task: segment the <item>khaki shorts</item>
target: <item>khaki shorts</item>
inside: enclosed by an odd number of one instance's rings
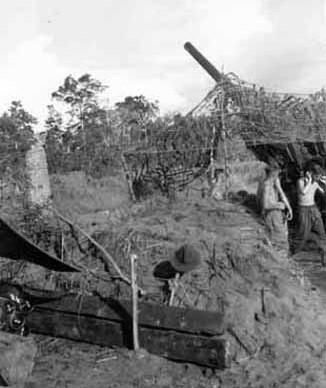
[[[326,252],[326,235],[324,226],[320,212],[317,206],[313,205],[314,206],[299,206],[298,211],[298,222],[299,226],[296,234],[295,241],[296,252],[302,250],[305,244],[309,238],[313,238],[320,250],[325,256]]]
[[[266,212],[264,218],[267,231],[270,239],[274,247],[280,250],[284,250],[288,251],[289,247],[288,238],[288,230],[287,221],[284,215],[283,211],[277,209]]]

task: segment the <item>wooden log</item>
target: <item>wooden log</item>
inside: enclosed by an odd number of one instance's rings
[[[28,323],[32,332],[42,334],[71,339],[110,347],[115,346],[132,348],[132,325],[127,322],[117,322],[105,320],[99,318],[73,314],[66,312],[37,308],[28,316]],[[207,337],[161,329],[162,328],[143,327],[139,327],[139,338],[140,346],[152,353],[174,360],[198,364],[214,368],[221,369],[228,367],[230,363],[229,355],[227,350],[229,346],[227,340],[221,337]]]
[[[225,329],[225,323],[223,314],[218,312],[213,312],[168,306],[150,304],[150,303],[139,302],[138,306],[139,312],[138,320],[140,326],[147,327],[159,327],[166,330],[172,330],[196,334],[213,335],[220,335],[224,333]],[[119,322],[132,322],[132,303],[128,300],[119,300],[107,298],[103,299],[95,296],[86,296],[81,299],[76,295],[68,295],[59,299],[40,304],[34,308],[39,311],[48,310],[90,317]]]

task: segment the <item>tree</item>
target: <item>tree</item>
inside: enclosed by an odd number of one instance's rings
[[[70,75],[66,77],[62,85],[52,95],[53,99],[60,102],[69,107],[68,113],[69,117],[68,125],[64,126],[62,118],[54,108],[53,106],[49,107],[49,117],[47,123],[48,131],[46,144],[50,154],[53,154],[49,161],[53,172],[62,168],[66,171],[71,171],[76,169],[89,170],[93,157],[96,152],[94,148],[94,141],[97,146],[99,136],[105,139],[106,127],[106,112],[100,106],[98,100],[99,96],[107,87],[99,81],[95,79],[89,74],[85,74],[76,79]],[[61,150],[61,161],[58,154],[57,159],[52,151],[54,145]]]
[[[101,176],[108,172],[113,173],[120,168],[120,157],[121,135],[126,132],[131,140],[147,139],[147,133],[152,122],[158,115],[158,104],[150,102],[143,96],[127,97],[121,102],[116,104],[114,109],[100,106],[99,95],[107,88],[101,82],[95,79],[88,73],[76,79],[70,75],[66,77],[62,85],[52,95],[53,99],[69,107],[68,113],[69,117],[68,125],[64,125],[62,119],[54,107],[50,107],[47,125],[48,131],[46,141],[47,153],[52,156],[48,158],[51,172],[66,172],[79,169],[94,176]]]
[[[76,79],[71,76],[66,77],[62,86],[60,86],[56,92],[52,93],[52,98],[69,106],[69,120],[68,125],[64,126],[62,118],[58,113],[53,106],[49,106],[49,116],[47,122],[48,132],[47,134],[46,145],[49,155],[49,163],[51,172],[68,171],[79,169],[92,174],[100,175],[107,167],[109,163],[117,164],[112,160],[112,154],[107,150],[111,143],[112,132],[108,117],[108,109],[101,107],[98,100],[99,96],[106,88],[100,81],[96,80],[89,74],[86,74],[81,77]],[[54,154],[55,149],[57,155]],[[110,154],[110,158],[106,155]]]
[[[62,130],[63,121],[62,116],[55,108],[53,105],[49,105],[47,106],[48,112],[48,117],[46,121],[46,126],[47,130],[51,130],[53,129],[58,130]]]
[[[60,172],[64,164],[64,147],[65,149],[64,140],[64,131],[62,127],[63,121],[61,114],[57,111],[53,105],[48,105],[48,117],[46,121],[45,147],[49,169],[51,173]]]
[[[70,114],[70,124],[78,129],[80,128],[84,143],[86,143],[85,124],[88,118],[92,113],[92,112],[98,108],[98,97],[107,87],[99,81],[95,79],[89,74],[85,74],[76,79],[71,75],[65,78],[63,85],[60,86],[57,91],[52,93],[53,98],[68,105],[71,109],[67,112]]]
[[[13,150],[22,152],[26,152],[30,147],[31,143],[34,139],[34,135],[33,131],[32,126],[37,123],[36,117],[34,117],[24,109],[20,101],[13,101],[8,111],[3,114],[0,118],[0,139],[1,143],[0,148],[7,150]]]
[[[24,193],[28,183],[28,180],[25,173],[25,155],[34,140],[34,135],[32,127],[37,121],[32,115],[25,110],[20,101],[13,101],[9,109],[0,118],[0,155],[1,159],[0,168],[1,178],[7,182],[11,182],[13,186],[20,189],[20,191]]]
[[[16,128],[17,126],[17,131],[22,132],[27,132],[31,133],[33,132],[32,128],[33,124],[37,124],[37,119],[24,109],[21,102],[19,101],[12,101],[11,105],[8,111],[9,111],[9,116],[15,123]]]
[[[125,98],[123,102],[116,103],[116,109],[120,114],[122,122],[121,123],[124,134],[128,136],[130,141],[145,139],[147,142],[147,124],[158,116],[159,110],[158,103],[149,101],[142,95],[138,96],[129,96]]]

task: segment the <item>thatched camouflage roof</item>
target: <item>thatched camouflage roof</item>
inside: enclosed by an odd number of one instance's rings
[[[240,135],[248,147],[254,150],[258,157],[264,161],[270,153],[281,157],[285,163],[292,162],[300,166],[308,159],[317,158],[325,165],[326,161],[326,90],[322,90],[311,95],[299,95],[269,92],[264,89],[240,80],[237,76],[232,73],[223,77],[223,81],[215,86],[199,104],[189,113],[194,116],[209,115],[221,116],[223,111],[225,126],[231,136]]]

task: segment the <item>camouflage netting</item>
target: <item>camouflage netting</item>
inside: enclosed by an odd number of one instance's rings
[[[233,142],[233,147],[239,143],[239,136],[245,143],[248,149],[254,152],[259,160],[266,162],[270,156],[276,157],[285,168],[287,174],[295,177],[307,160],[316,159],[321,165],[326,166],[326,149],[325,145],[326,135],[326,94],[324,89],[309,95],[288,94],[271,92],[241,80],[236,74],[230,73],[223,76],[221,81],[190,114],[194,116],[204,115],[223,121],[226,137]]]
[[[326,108],[326,93],[324,89],[309,95],[300,95],[270,92],[261,87],[245,82],[233,73],[225,74],[222,81],[211,91],[200,105],[202,106],[195,108],[192,114],[209,114],[213,116],[224,116],[225,125],[231,132],[240,134],[249,144],[266,144],[300,142],[317,142],[325,140]]]
[[[205,173],[213,161],[218,164],[231,163],[236,160],[252,159],[252,153],[260,160],[266,162],[271,156],[276,157],[285,170],[287,177],[296,180],[305,162],[314,159],[326,168],[326,93],[324,89],[314,94],[303,96],[280,93],[272,93],[240,80],[236,75],[231,73],[224,76],[222,80],[194,110],[186,117],[175,117],[170,123],[158,122],[148,129],[146,142],[125,151],[125,158],[128,171],[137,198],[144,198],[158,191],[165,195],[171,196],[171,191],[180,191],[196,177]]]

